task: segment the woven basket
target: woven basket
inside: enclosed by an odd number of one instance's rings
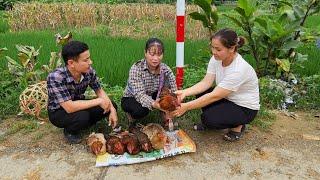
[[[34,116],[40,120],[45,120],[45,118],[43,117],[39,117],[41,116],[41,112],[46,112],[47,106],[48,97],[47,90],[47,85],[46,81],[41,81],[41,82],[31,85],[28,86],[21,94],[19,98],[20,102],[20,108],[22,113],[25,114]]]

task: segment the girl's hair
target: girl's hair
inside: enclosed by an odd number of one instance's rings
[[[163,54],[164,52],[164,47],[163,43],[160,39],[153,37],[149,39],[148,39],[145,46],[145,51],[146,53],[149,49],[151,47],[155,45],[160,49]]]
[[[235,51],[237,51],[237,49],[243,46],[245,42],[245,41],[244,37],[240,36],[238,36],[236,32],[231,29],[225,28],[226,29],[222,29],[213,35],[211,36],[210,41],[212,41],[212,39],[219,39],[223,46],[225,46],[227,48],[232,48],[230,47],[235,46]]]

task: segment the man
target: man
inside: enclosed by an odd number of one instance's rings
[[[50,122],[57,127],[64,128],[64,135],[67,141],[72,144],[79,143],[81,142],[80,130],[86,129],[100,120],[109,115],[109,126],[116,127],[118,119],[116,109],[117,109],[116,104],[111,101],[103,89],[102,89],[95,71],[91,66],[92,62],[89,50],[88,45],[82,42],[76,41],[70,41],[62,48],[62,55],[65,65],[64,67],[58,68],[49,74],[47,78],[48,100],[48,113]],[[90,100],[85,100],[84,94],[88,86],[89,86],[96,92],[97,98]]]

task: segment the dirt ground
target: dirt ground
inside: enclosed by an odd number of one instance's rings
[[[240,141],[232,143],[223,141],[221,132],[213,131],[195,132],[189,127],[183,128],[197,144],[197,152],[177,156],[155,161],[138,164],[113,167],[95,167],[95,157],[88,152],[84,141],[78,145],[69,145],[63,140],[62,130],[54,127],[48,123],[42,124],[36,132],[24,133],[16,133],[1,141],[0,146],[0,179],[154,179],[276,179],[320,179],[320,140],[316,139],[320,137],[320,119],[313,113],[298,112],[296,119],[287,116],[280,112],[276,112],[276,121],[270,129],[266,131],[261,130],[255,127],[250,127]],[[15,120],[1,120],[0,125],[0,135],[6,132]]]

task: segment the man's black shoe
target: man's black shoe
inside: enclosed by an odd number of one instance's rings
[[[79,144],[81,141],[81,136],[78,134],[73,134],[69,133],[65,128],[64,130],[64,136],[68,142],[68,143],[73,144]]]

